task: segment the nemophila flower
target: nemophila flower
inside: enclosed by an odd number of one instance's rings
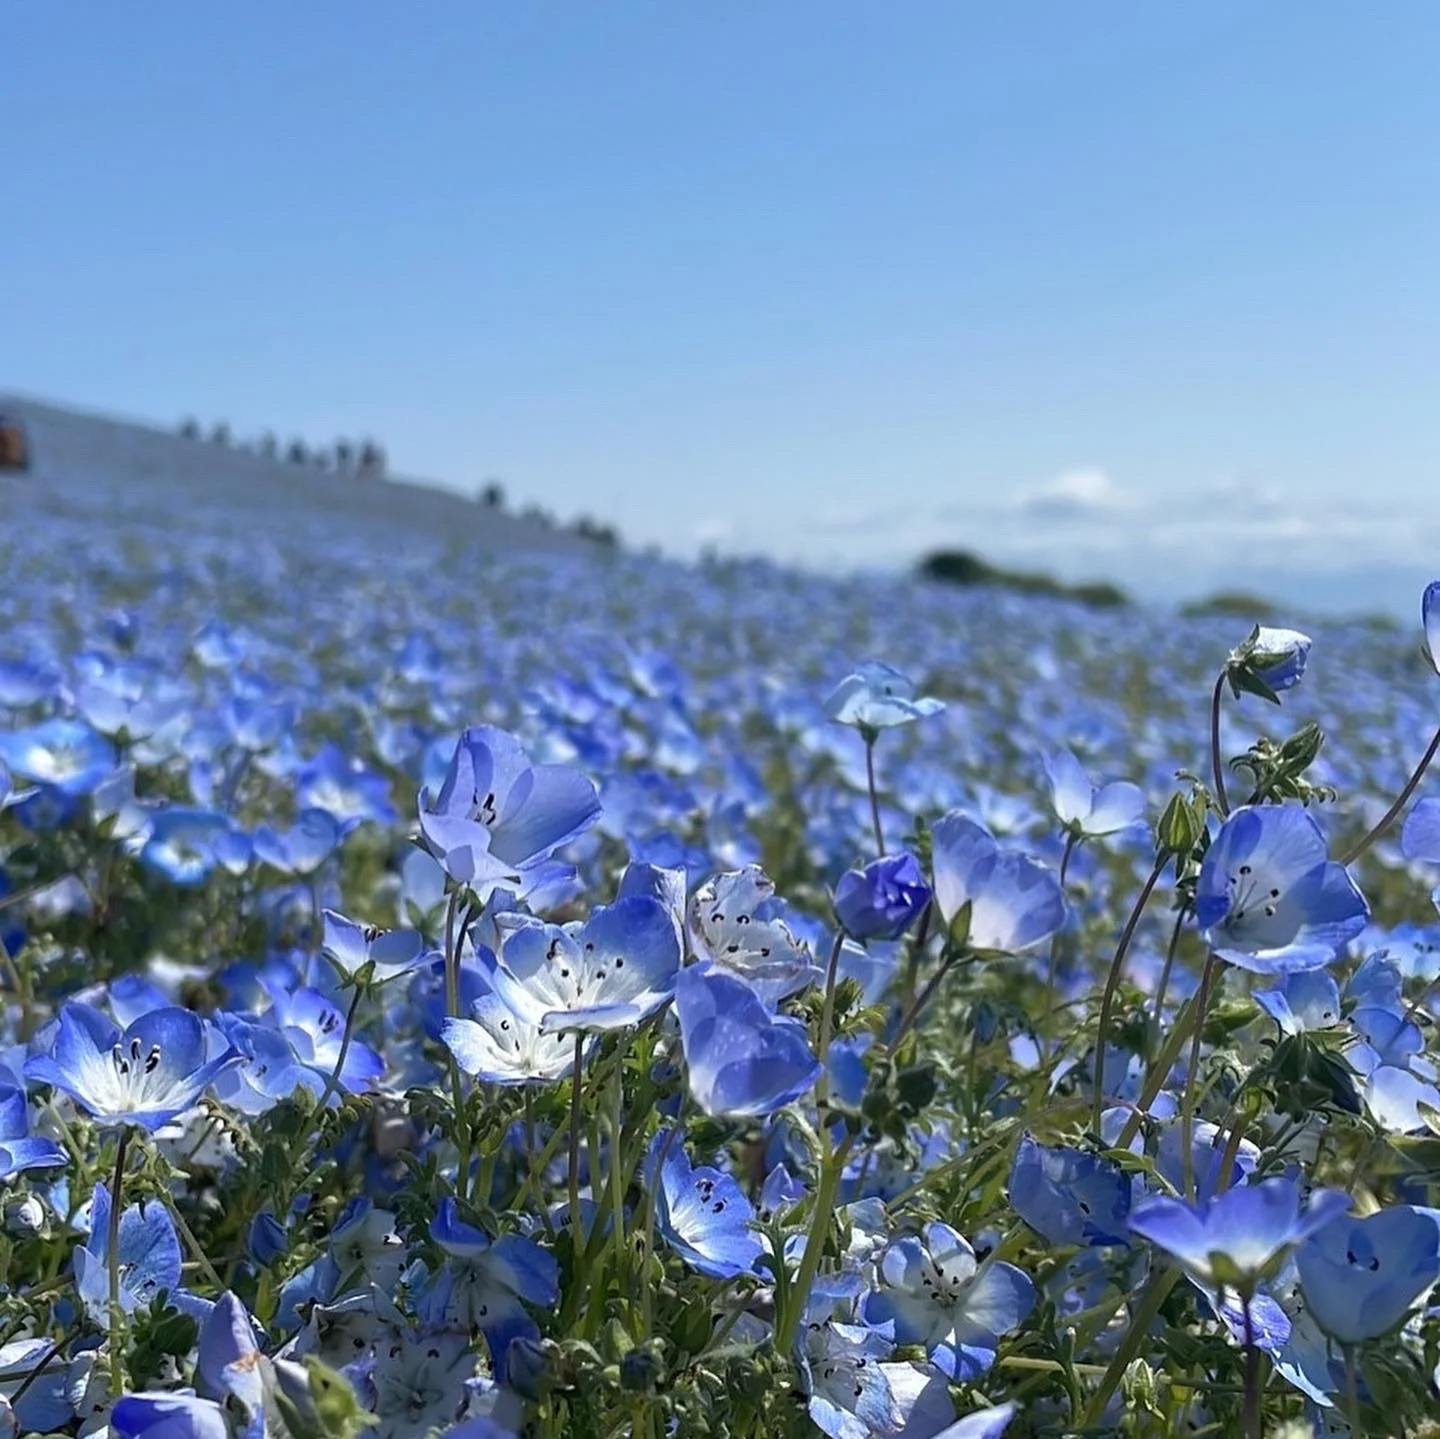
[[[322,911],[323,928],[322,951],[345,981],[352,982],[362,974],[368,976],[368,983],[379,984],[401,976],[434,955],[426,949],[422,936],[413,930],[382,929],[372,925],[359,924],[332,910]]]
[[[476,1357],[468,1332],[449,1330],[422,1330],[402,1335],[379,1351],[371,1377],[375,1398],[373,1409],[379,1423],[365,1431],[376,1439],[412,1439],[455,1421],[465,1400],[467,1382],[475,1375]]]
[[[396,1231],[394,1214],[373,1204],[368,1198],[361,1196],[351,1200],[337,1217],[329,1236],[329,1253],[338,1269],[338,1288],[349,1289],[361,1284],[374,1285],[382,1294],[392,1293],[404,1267],[405,1259],[404,1242]]]
[[[241,1055],[231,1047],[210,1058],[205,1023],[191,1011],[174,1007],[155,1010],[138,1018],[123,1030],[101,1012],[86,1004],[70,1003],[63,1006],[49,1053],[34,1056],[25,1063],[26,1079],[59,1088],[104,1125],[133,1124],[154,1131],[193,1105],[219,1074],[240,1061]]]
[[[292,826],[280,832],[267,825],[260,825],[253,834],[253,849],[256,857],[282,873],[303,877],[311,875],[330,857],[343,837],[341,827],[333,817],[324,810],[311,808],[300,812]]]
[[[929,696],[917,696],[914,682],[898,670],[880,662],[868,662],[861,665],[841,682],[825,701],[824,710],[831,720],[865,731],[877,731],[902,725],[940,713],[945,707],[943,701]]]
[[[675,1010],[680,1026],[690,1093],[704,1113],[712,1117],[752,1117],[770,1114],[808,1094],[820,1076],[821,1066],[810,1048],[804,1024],[768,1010],[754,990],[742,980],[705,962],[682,969],[675,983]]]
[[[183,1391],[165,1393],[128,1394],[116,1401],[110,1416],[110,1428],[118,1439],[228,1439],[230,1429],[224,1408],[220,1404]]]
[[[469,1018],[446,1017],[441,1021],[440,1037],[464,1072],[485,1082],[509,1086],[537,1083],[555,1083],[570,1076],[574,1066],[575,1047],[572,1034],[557,1029],[545,1030],[534,1019],[515,1013],[499,995],[491,992],[468,1005]]]
[[[1426,586],[1422,596],[1422,621],[1424,636],[1424,648],[1432,668],[1440,672],[1440,581],[1435,581]]]
[[[886,1250],[880,1266],[881,1285],[865,1299],[864,1318],[873,1325],[892,1325],[896,1343],[923,1345],[940,1370],[957,1382],[972,1382],[994,1366],[1000,1338],[1020,1327],[1036,1303],[1035,1287],[1027,1274],[1004,1261],[978,1261],[970,1244],[950,1227],[936,1222],[926,1226],[922,1236],[901,1237]]]
[[[515,1234],[492,1239],[484,1230],[460,1218],[454,1198],[443,1199],[429,1229],[431,1237],[448,1258],[417,1296],[417,1312],[426,1323],[438,1327],[452,1326],[466,1332],[477,1329],[485,1335],[497,1378],[505,1381],[509,1345],[518,1338],[538,1339],[540,1331],[526,1308],[551,1309],[559,1300],[559,1268],[554,1256],[532,1240]]]
[[[384,1072],[386,1063],[379,1053],[353,1036],[347,1049],[344,1045],[345,1018],[343,1008],[322,992],[308,986],[300,986],[291,991],[272,986],[270,1018],[283,1035],[302,1069],[301,1080],[319,1094],[328,1083],[344,1050],[344,1061],[336,1082],[342,1091],[355,1092],[371,1088]]]
[[[1099,838],[1119,832],[1144,821],[1145,794],[1138,785],[1127,781],[1118,781],[1096,788],[1074,754],[1066,748],[1045,757],[1045,766],[1050,785],[1052,806],[1062,826],[1075,836]]]
[[[240,1015],[222,1013],[216,1016],[217,1025],[240,1057],[238,1061],[218,1075],[213,1082],[215,1095],[226,1106],[248,1115],[261,1115],[292,1094],[300,1083],[314,1087],[316,1074],[303,1065],[285,1031],[273,1024],[250,1020]]]
[[[1252,1288],[1257,1281],[1275,1273],[1293,1248],[1346,1211],[1350,1196],[1339,1190],[1316,1189],[1302,1206],[1302,1192],[1293,1180],[1278,1177],[1230,1188],[1200,1206],[1166,1196],[1153,1196],[1136,1205],[1130,1213],[1130,1230],[1175,1258],[1185,1270],[1208,1287]]]
[[[1401,832],[1401,849],[1406,859],[1428,864],[1440,864],[1440,799],[1426,796],[1417,802],[1406,817]]]
[[[1429,1128],[1420,1109],[1421,1104],[1433,1109],[1440,1109],[1440,1091],[1435,1084],[1422,1079],[1407,1069],[1394,1064],[1379,1064],[1364,1074],[1359,1086],[1359,1093],[1366,1112],[1378,1127],[1388,1133],[1416,1133]]]
[[[504,931],[492,977],[496,993],[512,1011],[547,1031],[606,1031],[638,1024],[670,1000],[681,957],[680,942],[672,915],[662,903],[647,896],[633,896],[596,909],[585,923],[555,927],[523,916]]]
[[[56,791],[67,798],[74,799],[91,793],[116,767],[116,753],[110,741],[86,724],[76,720],[53,718],[29,728],[0,734],[0,760],[12,775]]]
[[[1224,821],[1202,864],[1194,899],[1197,921],[1206,940],[1218,956],[1251,972],[1274,975],[1322,967],[1333,960],[1341,947],[1364,928],[1369,915],[1368,904],[1343,865],[1329,859],[1325,839],[1311,813],[1297,803],[1238,807]]]
[[[877,859],[864,867],[847,871],[836,885],[834,900],[836,916],[849,935],[860,940],[891,940],[899,938],[930,902],[931,892],[916,858],[907,852]]]
[[[164,1205],[152,1200],[124,1208],[119,1217],[118,1250],[120,1273],[120,1305],[127,1314],[149,1307],[162,1289],[175,1298],[181,1283],[181,1248],[174,1223]],[[90,1206],[88,1239],[75,1249],[73,1259],[77,1291],[91,1319],[100,1324],[107,1323],[109,1296],[109,1234],[113,1201],[108,1186],[102,1183],[95,1187]]]
[[[61,1166],[67,1161],[64,1149],[56,1141],[30,1136],[28,1107],[24,1091],[13,1088],[0,1088],[0,1181],[32,1169]]]
[[[465,730],[456,746],[439,793],[421,791],[418,822],[427,845],[452,879],[477,891],[483,900],[496,887],[512,888],[523,898],[529,891],[537,867],[596,821],[600,807],[594,785],[579,771],[563,765],[531,763],[516,737],[486,724]]]
[[[1003,850],[988,832],[957,811],[942,817],[932,830],[935,903],[947,925],[968,905],[969,909],[968,946],[975,951],[1016,953],[1042,942],[1061,929],[1065,919],[1064,897],[1056,874],[1030,857]]]
[[[1254,1172],[1260,1158],[1260,1149],[1248,1140],[1241,1139],[1227,1173],[1223,1169],[1231,1137],[1230,1132],[1211,1122],[1195,1119],[1191,1127],[1191,1173],[1199,1202],[1205,1203],[1219,1190],[1223,1179],[1225,1188],[1238,1185]],[[1161,1176],[1177,1191],[1183,1191],[1185,1184],[1184,1146],[1185,1128],[1176,1118],[1162,1128],[1157,1148],[1156,1165]]]
[[[296,802],[304,808],[325,810],[346,832],[365,822],[392,824],[397,815],[391,799],[390,784],[385,776],[366,767],[359,759],[347,756],[334,743],[324,746],[317,755],[300,766],[295,775]]]
[[[1339,988],[1334,978],[1323,970],[1300,970],[1286,975],[1281,985],[1274,989],[1253,991],[1252,997],[1278,1025],[1284,1034],[1291,1035],[1334,1028],[1341,1021],[1341,1004]]]
[[[74,1418],[74,1407],[68,1398],[65,1366],[56,1355],[52,1341],[43,1337],[12,1340],[0,1346],[0,1433],[7,1436],[51,1433],[63,1429]]]
[[[899,1432],[905,1422],[883,1362],[892,1354],[893,1343],[870,1327],[831,1322],[812,1322],[801,1327],[800,1377],[811,1419],[829,1439],[870,1439]]]
[[[774,914],[775,885],[757,864],[717,875],[697,888],[689,903],[687,931],[696,956],[742,977],[772,1004],[823,977],[808,947],[797,939],[783,920]]]
[[[1017,1410],[1013,1401],[975,1411],[935,1435],[933,1439],[1000,1439]]]
[[[1296,1251],[1295,1260],[1302,1291],[1309,1310],[1321,1327],[1343,1345],[1377,1338],[1396,1328],[1440,1275],[1440,1213],[1399,1204],[1362,1218],[1345,1213],[1316,1231]]]
[[[1127,1242],[1133,1190],[1130,1179],[1111,1161],[1082,1149],[1043,1146],[1027,1133],[1019,1141],[1009,1180],[1010,1201],[1018,1216],[1043,1237],[1054,1244],[1110,1245]]]
[[[184,886],[201,885],[218,866],[233,874],[243,873],[250,863],[252,847],[249,838],[236,829],[225,815],[212,811],[177,806],[160,811],[151,822],[140,850],[140,862],[162,874],[173,883]]]
[[[1231,652],[1226,665],[1236,694],[1258,682],[1256,692],[1273,699],[1277,693],[1294,686],[1304,674],[1312,643],[1309,637],[1295,630],[1257,625],[1244,643]]]
[[[729,1279],[752,1270],[765,1249],[759,1234],[751,1225],[756,1213],[734,1178],[710,1166],[693,1167],[683,1147],[683,1133],[660,1133],[651,1150],[649,1182],[654,1198],[657,1231],[686,1263],[712,1278]]]
[[[195,1373],[197,1387],[209,1398],[220,1400],[232,1394],[253,1417],[261,1414],[263,1406],[263,1381],[259,1367],[262,1356],[257,1342],[254,1324],[244,1305],[232,1291],[226,1290],[219,1296],[201,1324],[197,1338]]]
[[[246,1245],[248,1254],[255,1263],[263,1267],[272,1266],[289,1251],[289,1232],[271,1210],[267,1209],[257,1214],[251,1224],[247,1233]]]

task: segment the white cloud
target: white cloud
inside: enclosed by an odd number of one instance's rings
[[[1107,515],[1135,507],[1137,499],[1117,484],[1104,470],[1097,467],[1082,467],[1065,471],[1020,491],[1017,507],[1028,514],[1054,519],[1080,518],[1098,514]]]

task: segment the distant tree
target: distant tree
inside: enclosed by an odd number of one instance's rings
[[[230,426],[224,421],[219,421],[213,426],[210,436],[210,442],[221,447],[229,447],[232,439]]]
[[[341,472],[348,472],[353,458],[353,450],[349,441],[343,439],[336,442],[333,449],[335,468]]]
[[[480,493],[479,497],[481,504],[488,508],[499,510],[504,508],[506,499],[504,487],[499,481],[491,480],[486,483]]]
[[[302,439],[295,439],[287,449],[287,459],[290,464],[303,465],[308,461],[308,450]]]
[[[198,421],[192,417],[188,417],[179,425],[179,436],[188,440],[199,440],[201,433],[201,428]]]
[[[379,448],[372,439],[366,438],[361,444],[357,467],[357,478],[368,478],[378,475],[381,470],[381,460]]]
[[[275,459],[278,453],[278,441],[273,432],[267,430],[262,436],[259,442],[258,451],[264,457],[271,460]]]

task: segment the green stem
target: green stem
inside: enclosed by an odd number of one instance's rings
[[[1245,1439],[1263,1439],[1261,1424],[1261,1352],[1254,1342],[1249,1299],[1244,1304],[1244,1314],[1246,1341],[1245,1347],[1243,1419]]]
[[[1360,1436],[1364,1433],[1361,1423],[1361,1412],[1358,1393],[1358,1382],[1355,1349],[1353,1343],[1343,1346],[1346,1380],[1346,1410],[1353,1436]]]
[[[579,1156],[582,1116],[582,1084],[583,1032],[577,1030],[574,1043],[569,1144],[568,1191],[569,1211],[568,1215],[572,1252],[577,1255],[581,1252],[582,1234],[579,1200]],[[591,1160],[592,1167],[597,1161],[593,1154]]]
[[[1060,931],[1052,936],[1049,948],[1045,994],[1046,998],[1043,1022],[1043,1035],[1047,1040],[1050,1022],[1056,1011],[1057,1001],[1057,984]],[[1080,838],[1072,829],[1067,834],[1059,870],[1059,883],[1063,896],[1070,861]]]
[[[877,858],[883,857],[885,853],[883,831],[880,813],[874,761],[875,739],[866,738],[866,756],[867,782],[873,831]],[[1439,734],[1436,741],[1440,741]]]
[[[785,1313],[776,1337],[776,1349],[788,1359],[793,1348],[805,1305],[818,1270],[833,1212],[839,1178],[854,1138],[849,1135],[832,1155],[829,1129],[821,1127],[822,1148],[819,1181],[808,1235],[799,1270],[789,1294]]]
[[[1210,1000],[1214,981],[1220,962],[1213,953],[1207,957],[1196,1002],[1196,1016],[1191,1037],[1191,1046],[1181,1106],[1181,1129],[1182,1165],[1186,1198],[1193,1201],[1195,1194],[1193,1143],[1194,1116],[1199,1086],[1198,1074],[1205,1016]]]
[[[124,1314],[121,1302],[119,1243],[121,1214],[123,1206],[123,1187],[131,1132],[128,1125],[121,1129],[118,1142],[112,1189],[107,1241],[107,1256],[109,1288],[111,1396],[118,1399],[124,1390],[123,1334]]]
[[[1158,1031],[1163,1023],[1165,1001],[1178,951],[1179,942],[1185,922],[1190,912],[1190,905],[1183,902],[1177,913],[1161,974],[1156,989],[1154,1005],[1154,1027]],[[1149,1044],[1147,1039],[1147,1055],[1149,1050]]]
[[[1177,1268],[1168,1267],[1152,1276],[1136,1308],[1132,1313],[1130,1325],[1086,1411],[1081,1424],[1084,1429],[1099,1428],[1107,1406],[1128,1367],[1138,1355],[1148,1337],[1148,1328],[1181,1275]]]
[[[623,1154],[624,1128],[624,1068],[618,1062],[613,1069],[610,1122],[611,1132],[610,1138],[611,1148],[609,1171],[610,1202],[612,1211],[612,1236],[614,1240],[614,1266],[617,1284],[633,1318],[634,1309],[624,1217],[624,1197],[629,1181]]]
[[[1212,695],[1210,728],[1212,769],[1217,805],[1222,816],[1228,816],[1229,808],[1224,778],[1220,739],[1220,723],[1223,694],[1228,672],[1223,669],[1217,678]]]
[[[318,1111],[322,1116],[331,1097],[339,1088],[344,1067],[353,1038],[354,1022],[363,991],[362,986],[357,984],[346,1014],[339,1051],[335,1065],[328,1078],[319,1100]]]
[[[827,1058],[834,1018],[834,996],[839,957],[845,936],[844,927],[837,927],[827,964],[824,995],[820,1020],[817,1048],[817,1056],[822,1067],[816,1088],[818,1102],[822,1107],[828,1097],[828,1071]]]
[[[1107,1038],[1114,1000],[1130,945],[1144,911],[1168,861],[1168,855],[1162,854],[1157,860],[1133,906],[1122,933],[1109,969],[1102,997],[1097,1038],[1092,1127],[1095,1133],[1099,1134],[1104,1104],[1104,1074]]]
[[[1417,787],[1440,748],[1440,729],[1437,729],[1420,761],[1394,802],[1384,815],[1369,832],[1341,858],[1341,863],[1348,866],[1362,856],[1384,833],[1398,816]]]

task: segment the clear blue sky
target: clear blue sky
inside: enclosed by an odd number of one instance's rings
[[[0,386],[172,424],[184,414],[321,440],[370,429],[386,440],[396,467],[468,488],[498,475],[516,499],[614,520],[627,536],[691,554],[704,540],[826,564],[892,564],[939,540],[1078,573],[1107,573],[1151,592],[1194,591],[1263,559],[1282,592],[1382,579],[1440,563],[1440,5],[1309,3],[765,3],[306,3],[9,4],[0,20],[3,221],[0,225]]]

